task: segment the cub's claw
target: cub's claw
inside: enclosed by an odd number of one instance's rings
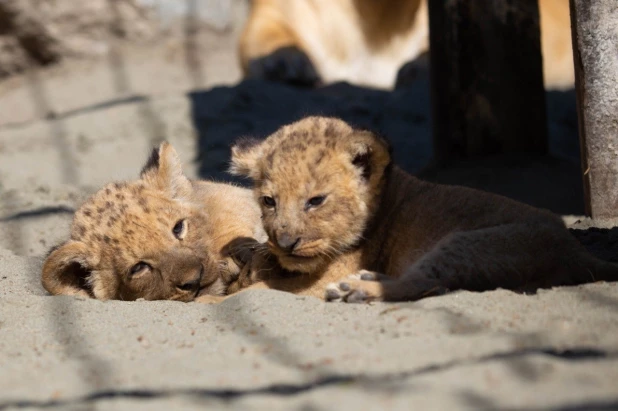
[[[341,294],[336,283],[332,283],[327,286],[326,290],[325,299],[328,302],[336,302],[341,301],[342,295],[344,294]]]
[[[347,295],[345,299],[346,303],[366,303],[371,301],[375,301],[375,299],[370,299],[368,295],[366,294],[364,290],[354,290]]]

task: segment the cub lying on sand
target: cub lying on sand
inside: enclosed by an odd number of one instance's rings
[[[165,299],[187,301],[201,298],[209,301],[208,294],[221,295],[225,294],[229,284],[238,277],[241,268],[230,252],[236,243],[243,240],[266,241],[266,235],[261,227],[260,212],[248,190],[230,185],[204,181],[191,182],[182,173],[181,164],[175,151],[169,144],[163,143],[152,155],[137,181],[109,184],[91,197],[75,214],[70,240],[51,251],[43,265],[42,280],[44,288],[52,294],[68,294],[88,296],[104,300],[111,299],[132,300],[143,298],[148,300]]]
[[[346,268],[352,273],[366,268],[347,279],[330,284],[326,298],[354,302],[376,300],[396,301],[417,299],[451,290],[462,289],[478,291],[501,287],[521,291],[560,285],[569,285],[599,280],[618,281],[618,266],[599,260],[588,253],[566,229],[561,219],[549,212],[531,207],[503,197],[463,187],[437,185],[419,180],[392,164],[389,145],[371,132],[355,130],[343,121],[333,118],[309,117],[282,128],[262,142],[246,140],[232,148],[232,173],[253,178],[255,194],[261,206],[270,248],[284,268],[305,273],[309,277],[316,274],[340,277]],[[342,259],[351,259],[352,265],[341,264]]]
[[[152,300],[164,299],[184,301],[217,302],[222,300],[224,295],[248,286],[252,288],[272,288],[323,298],[326,282],[317,284],[281,270],[269,253],[258,244],[268,240],[261,223],[261,213],[250,190],[231,185],[206,181],[190,181],[183,175],[180,161],[172,146],[164,142],[152,155],[136,181],[110,184],[96,193],[75,212],[70,239],[50,252],[43,266],[41,283],[50,294],[82,295],[103,300],[113,299],[130,300],[141,298]]]

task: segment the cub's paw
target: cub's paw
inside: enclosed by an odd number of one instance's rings
[[[253,59],[249,64],[247,78],[260,79],[286,83],[297,86],[306,87],[313,87],[319,84],[320,78],[313,64],[307,55],[301,50],[294,46],[289,46],[278,49],[269,55],[259,58]]]
[[[352,275],[348,278],[352,278],[365,281],[392,281],[394,277],[390,277],[384,274],[377,272],[365,270],[361,270]]]
[[[336,302],[359,303],[375,301],[382,301],[383,297],[383,288],[381,283],[377,281],[387,276],[366,270],[362,270],[357,273],[349,276],[345,280],[335,283],[329,284],[326,288],[326,293],[325,297],[326,301]]]

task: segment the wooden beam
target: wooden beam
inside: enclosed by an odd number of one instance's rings
[[[618,2],[614,0],[570,0],[571,13],[579,127],[586,213],[593,218],[618,218]]]
[[[545,155],[548,147],[545,97],[542,74],[538,5],[536,0],[517,1],[503,0],[450,0],[446,1],[429,1],[431,75],[434,158],[435,166],[445,165],[460,158],[500,153],[527,152]]]

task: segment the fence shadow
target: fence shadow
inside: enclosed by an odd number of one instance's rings
[[[110,85],[118,95],[117,99],[82,108],[59,115],[54,111],[54,99],[47,89],[40,71],[36,67],[25,72],[25,82],[38,118],[47,122],[50,138],[57,154],[61,182],[66,184],[80,185],[79,168],[76,161],[74,147],[64,122],[66,118],[72,115],[117,104],[139,103],[138,112],[146,125],[149,143],[154,146],[165,138],[162,123],[148,98],[132,95],[131,81],[121,47],[118,40],[123,37],[124,25],[117,0],[106,0],[111,18],[109,29],[109,37],[110,49],[109,56]],[[75,301],[68,297],[46,298],[49,331],[59,343],[67,357],[79,363],[80,372],[89,391],[101,390],[109,385],[112,377],[109,365],[90,349],[88,342],[80,329],[79,319],[74,312]],[[25,234],[23,224],[27,219],[50,214],[69,213],[74,211],[66,207],[45,207],[30,211],[23,211],[16,209],[19,205],[13,197],[4,194],[0,199],[6,203],[2,207],[12,213],[0,219],[3,222],[11,222],[15,224],[15,228],[10,246],[13,249],[24,249]],[[95,403],[83,404],[89,409],[97,408]],[[40,270],[35,274],[40,276]]]

